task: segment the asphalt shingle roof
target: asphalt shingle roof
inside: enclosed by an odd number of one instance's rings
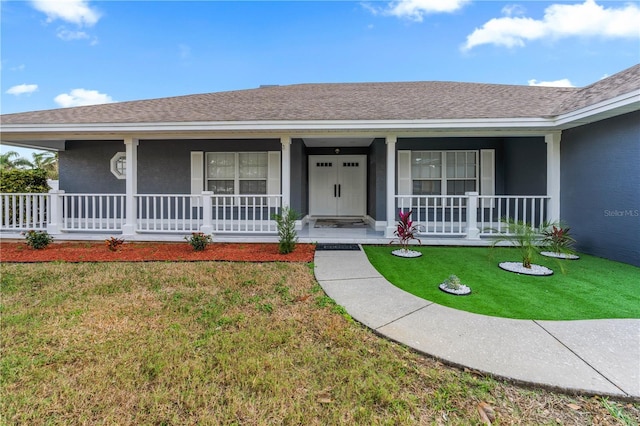
[[[498,118],[546,118],[594,104],[640,88],[640,64],[584,88],[558,88],[474,83],[440,82],[352,83],[300,84],[165,98],[1,115],[2,124],[57,124],[144,123],[254,121],[362,120],[408,120]]]

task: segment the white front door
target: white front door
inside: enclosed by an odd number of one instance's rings
[[[309,188],[310,216],[364,216],[366,212],[366,155],[339,155],[335,156],[313,155],[309,157]]]

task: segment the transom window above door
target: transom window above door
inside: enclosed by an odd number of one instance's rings
[[[237,194],[267,194],[268,166],[268,152],[210,152],[206,154],[206,189],[216,194],[230,195]]]

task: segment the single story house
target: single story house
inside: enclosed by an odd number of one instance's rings
[[[158,239],[200,231],[224,238],[252,241],[277,238],[272,215],[287,205],[299,213],[298,230],[302,241],[389,241],[393,236],[398,210],[414,210],[413,218],[421,227],[423,244],[483,244],[505,216],[538,225],[545,221],[562,221],[571,227],[581,251],[637,265],[640,261],[640,64],[582,88],[562,88],[452,82],[416,82],[272,85],[253,89],[1,115],[1,128],[3,144],[59,151],[59,187],[39,197],[2,194],[2,236],[25,229],[42,228],[63,238],[120,235],[128,239]],[[362,229],[323,228],[315,225],[326,218],[344,218],[367,225]],[[20,213],[29,207],[34,214]]]

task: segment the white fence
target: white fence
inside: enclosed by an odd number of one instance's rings
[[[0,194],[1,231],[22,231],[32,229],[40,229],[52,232],[120,232],[125,225],[131,225],[134,232],[151,233],[186,233],[190,232],[252,234],[272,234],[278,231],[273,215],[280,212],[282,205],[282,195],[215,195],[210,192],[204,192],[200,195],[180,194],[138,194],[134,196],[133,218],[127,218],[127,197],[123,194],[69,194],[53,190],[47,194]],[[546,219],[550,196],[480,196],[472,192],[464,195],[438,196],[396,195],[396,207],[403,212],[413,211],[412,219],[419,227],[422,235],[461,237],[474,239],[507,231],[503,219],[507,218],[528,223],[539,229]]]
[[[472,192],[464,195],[431,196],[403,195],[396,195],[396,203],[397,209],[403,212],[412,211],[412,219],[419,229],[421,235],[448,236],[456,236],[470,238],[477,238],[507,231],[504,219],[510,219],[527,223],[539,229],[547,219],[548,196],[480,196]]]
[[[60,223],[62,231],[120,231],[125,219],[125,196],[121,194],[51,194],[52,198],[58,196],[61,201]],[[56,221],[52,213],[52,222]]]
[[[537,229],[542,229],[544,222],[548,219],[547,215],[548,201],[551,198],[547,196],[479,196],[478,222],[481,234],[488,235],[507,232],[506,225],[503,219],[507,218],[519,222],[523,222],[528,224]]]
[[[174,195],[160,194],[142,194],[135,197],[137,204],[137,232],[199,232],[203,224],[202,200],[199,196],[182,195],[178,194]]]
[[[279,213],[282,205],[282,199],[281,195],[233,195],[224,196],[216,195],[204,198],[205,205],[211,205],[211,216],[212,232],[217,233],[273,233],[277,232],[277,225],[272,215]],[[210,203],[207,199],[211,198]]]
[[[11,194],[0,194],[0,209],[2,216],[0,223],[0,229],[5,230],[23,231],[34,229],[46,229],[48,222],[47,213],[49,209],[49,194],[19,193],[13,193]]]
[[[282,205],[282,196],[258,194],[242,195],[214,195],[210,192],[204,192],[200,195],[180,194],[138,194],[134,196],[134,219],[127,221],[127,198],[125,194],[68,194],[63,191],[52,191],[45,194],[30,194],[26,193],[0,194],[0,209],[1,215],[0,230],[21,231],[33,229],[40,229],[52,232],[121,232],[125,224],[132,224],[136,232],[147,233],[190,233],[194,232],[255,234],[276,233],[278,228],[272,216],[280,212]]]

